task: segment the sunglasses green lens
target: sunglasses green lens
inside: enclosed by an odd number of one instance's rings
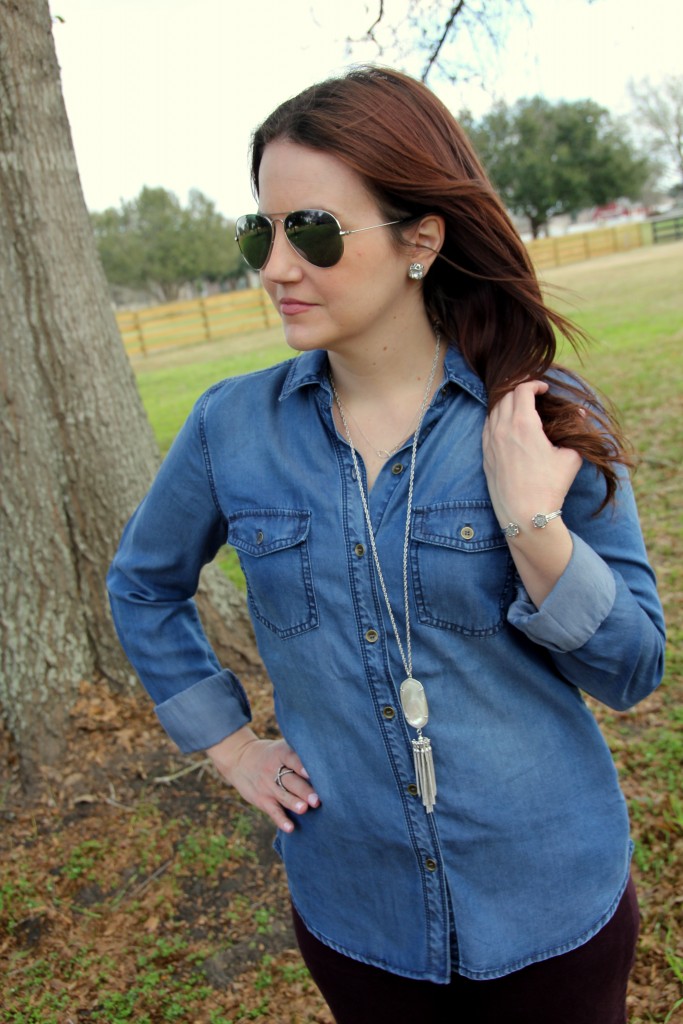
[[[269,220],[257,214],[241,216],[236,223],[236,238],[241,252],[245,260],[252,269],[259,270],[265,265],[271,248],[273,235],[273,227]]]
[[[308,262],[318,267],[331,267],[338,262],[343,254],[343,242],[339,224],[330,213],[320,210],[302,210],[288,214],[283,223],[285,235],[296,252]],[[259,214],[241,216],[236,223],[236,239],[245,260],[254,270],[261,270],[267,262],[273,243],[275,225],[269,218]]]
[[[343,253],[343,240],[340,233],[340,226],[334,217],[325,211],[315,210],[303,210],[289,214],[285,220],[285,233],[292,246],[302,257],[315,266],[323,268],[330,267],[339,262]]]

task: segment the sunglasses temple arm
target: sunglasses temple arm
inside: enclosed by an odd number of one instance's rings
[[[340,230],[340,235],[344,236],[383,227],[390,226],[406,222],[403,220],[393,220],[393,221],[369,226],[356,229],[344,230]]]

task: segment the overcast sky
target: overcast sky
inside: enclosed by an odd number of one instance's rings
[[[50,0],[54,30],[65,98],[86,199],[91,210],[100,210],[136,196],[144,185],[161,186],[176,193],[184,204],[190,188],[197,188],[214,200],[221,211],[233,217],[254,208],[248,181],[247,154],[251,130],[282,100],[352,61],[377,59],[371,47],[346,54],[345,36],[361,35],[378,0]],[[495,96],[509,101],[539,93],[552,100],[592,98],[619,115],[631,109],[626,88],[629,78],[659,80],[664,73],[681,74],[680,42],[683,35],[683,4],[675,0],[527,0],[534,20],[515,19],[504,48],[487,75],[487,93],[476,87],[450,87],[435,80],[429,83],[454,112],[467,105],[478,116],[487,110]]]

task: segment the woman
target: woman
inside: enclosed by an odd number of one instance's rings
[[[278,108],[254,134],[253,181],[261,212],[238,220],[237,241],[281,314],[287,341],[300,357],[271,369],[221,382],[200,399],[125,532],[108,581],[121,638],[169,733],[184,751],[206,749],[223,777],[274,821],[291,891],[296,933],[305,959],[339,1022],[499,1020],[544,1024],[621,1024],[637,929],[626,810],[610,755],[579,690],[622,710],[648,695],[661,679],[664,627],[625,468],[628,461],[616,426],[582,381],[554,366],[555,328],[572,340],[571,326],[544,305],[528,256],[461,129],[428,88],[390,69],[361,68],[307,90]],[[235,675],[219,666],[198,625],[192,600],[201,566],[227,541],[240,553],[259,650],[272,680],[282,741],[262,741],[250,730],[248,701]]]

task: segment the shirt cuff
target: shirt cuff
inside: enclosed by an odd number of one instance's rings
[[[251,713],[248,698],[238,679],[228,669],[204,679],[156,706],[156,713],[162,726],[184,754],[209,748],[251,721]]]
[[[532,603],[523,587],[508,611],[508,621],[535,642],[551,650],[563,653],[579,649],[591,639],[611,611],[616,597],[616,583],[612,572],[600,556],[578,536],[572,533],[573,551],[566,569],[539,609]]]

